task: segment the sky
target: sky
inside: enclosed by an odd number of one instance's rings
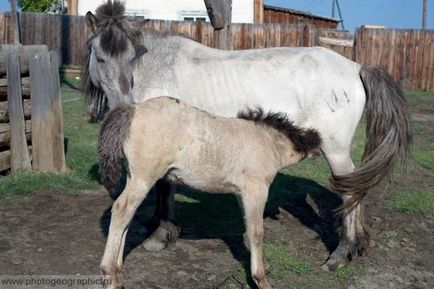
[[[388,28],[406,28],[421,29],[423,0],[338,0],[341,10],[345,28],[352,33],[359,27],[364,24],[382,25]],[[331,17],[332,5],[333,0],[265,0],[266,4],[270,5],[290,8],[304,11],[308,11],[312,13]],[[434,29],[434,0],[427,0],[427,29]]]
[[[355,29],[363,24],[382,25],[387,28],[407,28],[420,29],[422,20],[422,0],[338,0],[341,8],[345,29],[354,34]],[[325,16],[331,16],[332,4],[332,0],[265,0],[265,4],[276,6],[290,8],[309,12]],[[427,15],[427,28],[434,29],[434,0],[427,0],[428,4]],[[0,10],[3,11],[9,10],[9,2],[6,0],[0,0]]]

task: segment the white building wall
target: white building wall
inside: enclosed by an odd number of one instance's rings
[[[134,14],[144,16],[151,19],[174,20],[183,20],[183,16],[207,16],[206,8],[203,0],[126,0],[126,9],[128,14]],[[253,23],[253,0],[232,0],[232,23]],[[88,11],[95,12],[96,8],[103,3],[103,0],[79,0],[78,7],[78,11],[79,15],[85,15]]]
[[[254,21],[254,0],[232,0],[232,22],[235,23],[253,23]]]

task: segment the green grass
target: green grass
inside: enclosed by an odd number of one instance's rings
[[[307,274],[312,270],[312,266],[309,262],[294,256],[288,253],[286,249],[281,245],[277,245],[268,243],[264,243],[263,247],[264,253],[268,261],[270,266],[270,270],[271,274],[275,274],[279,275],[281,274],[285,274],[289,271],[300,274]]]
[[[399,181],[399,190],[390,195],[386,204],[391,209],[408,214],[419,215],[430,217],[434,217],[434,123],[431,121],[413,121],[412,126],[413,127],[414,141],[409,168],[406,177],[406,181]],[[407,92],[407,99],[409,104],[413,111],[429,115],[433,115],[434,111],[434,92]]]
[[[406,213],[412,214],[416,214],[426,216],[434,216],[434,190],[427,189],[419,191],[411,192],[399,192],[389,201],[388,206],[395,210]]]
[[[340,283],[344,284],[350,281],[352,278],[361,274],[360,270],[353,264],[350,264],[346,266],[338,269],[335,271],[335,275],[337,279],[338,279]]]
[[[64,130],[66,157],[68,172],[63,174],[50,173],[20,172],[9,173],[5,176],[0,176],[0,202],[12,202],[22,197],[35,194],[44,191],[55,191],[61,193],[69,193],[87,189],[96,189],[100,186],[97,181],[97,173],[96,140],[99,129],[99,124],[89,123],[81,93],[63,91],[62,95],[64,123]]]

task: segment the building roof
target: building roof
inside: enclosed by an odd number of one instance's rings
[[[320,19],[327,21],[330,21],[338,23],[343,21],[341,19],[333,18],[319,15],[304,11],[297,10],[286,8],[268,5],[264,5],[264,9],[275,10],[275,11],[284,12],[295,14],[303,16],[315,18]]]

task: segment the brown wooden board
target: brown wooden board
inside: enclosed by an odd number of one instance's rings
[[[8,105],[10,124],[10,137],[11,157],[10,159],[12,171],[23,170],[27,170],[31,169],[31,164],[27,146],[27,141],[25,133],[25,122],[22,103],[21,86],[21,79],[19,53],[20,55],[19,49],[16,49],[16,51],[9,53],[7,60],[8,98]]]
[[[31,58],[29,63],[32,86],[31,92],[32,96],[32,134],[33,156],[33,169],[37,171],[66,171],[64,152],[63,118],[62,116],[60,96],[60,88],[57,56],[53,53],[40,53]]]

